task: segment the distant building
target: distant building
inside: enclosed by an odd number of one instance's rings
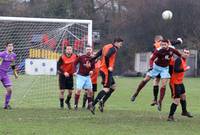
[[[30,2],[32,0],[16,0],[19,2]]]

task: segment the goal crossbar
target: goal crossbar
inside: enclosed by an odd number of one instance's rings
[[[66,19],[50,18],[36,18],[20,17],[12,17],[4,16],[0,16],[0,20],[3,21],[13,21],[28,22],[37,22],[52,23],[77,23],[88,24],[88,45],[92,46],[92,20],[88,20],[74,19]]]

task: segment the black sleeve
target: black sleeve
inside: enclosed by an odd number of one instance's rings
[[[181,53],[176,49],[174,48],[170,48],[170,50],[172,50],[174,54],[175,54],[179,57],[181,57]]]
[[[106,56],[105,57],[105,61],[108,68],[109,66],[109,59],[116,51],[117,50],[113,47],[111,48],[110,48]]]
[[[102,50],[103,49],[99,50],[95,56],[91,58],[91,61],[93,61],[102,55]]]
[[[170,40],[172,46],[173,44],[173,46],[181,44],[182,43],[178,40],[171,40],[173,41]]]
[[[91,66],[91,70],[94,70],[95,68],[95,61],[92,61]]]
[[[63,63],[62,57],[60,57],[57,63],[57,72],[59,73],[63,73],[62,68],[61,70],[61,66]]]
[[[11,70],[14,70],[16,69],[16,65],[15,61],[12,61],[11,65],[9,66],[13,69]]]
[[[16,65],[11,65],[12,70],[15,70],[16,69]]]
[[[181,69],[180,67],[182,63],[181,58],[177,58],[175,61],[174,67],[174,71],[175,73],[179,73],[184,72],[184,69]]]

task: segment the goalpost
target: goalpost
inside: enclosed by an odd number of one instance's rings
[[[18,80],[12,78],[13,84],[13,95],[11,103],[18,107],[30,107],[34,106],[39,107],[43,107],[45,104],[49,107],[57,107],[58,103],[58,80],[56,74],[56,62],[60,56],[64,51],[65,46],[71,45],[73,48],[75,53],[80,54],[84,53],[84,49],[87,45],[92,46],[92,21],[90,20],[67,19],[39,18],[13,17],[0,17],[0,51],[4,51],[5,47],[4,45],[6,41],[10,41],[14,43],[14,51],[17,55],[17,60],[16,64],[19,70],[19,74],[21,74]],[[0,95],[4,94],[1,90]]]

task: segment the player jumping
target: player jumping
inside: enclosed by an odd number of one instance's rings
[[[163,100],[165,94],[166,86],[167,82],[170,77],[169,70],[169,65],[170,59],[173,55],[174,54],[178,55],[176,56],[181,56],[181,54],[175,49],[168,46],[170,45],[168,40],[162,40],[160,49],[156,50],[153,54],[153,55],[150,60],[150,69],[151,69],[147,74],[145,78],[141,81],[132,97],[131,96],[131,101],[133,101],[133,103],[141,90],[147,83],[151,78],[154,78],[160,74],[162,84],[161,87],[160,92],[161,92],[159,101],[158,102],[158,110],[161,111],[162,100]]]
[[[106,45],[97,53],[95,57],[93,57],[93,60],[101,56],[101,63],[100,74],[102,78],[103,90],[100,91],[96,97],[92,105],[91,105],[92,107],[90,108],[92,113],[94,114],[95,106],[99,101],[100,106],[99,108],[101,112],[103,112],[103,108],[105,103],[107,100],[111,95],[114,91],[116,87],[115,84],[115,82],[113,76],[113,72],[116,59],[116,56],[118,49],[122,47],[123,40],[120,38],[115,38],[113,42],[114,43]]]
[[[158,75],[158,76],[154,78],[153,83],[153,95],[154,97],[152,101],[151,106],[153,106],[157,104],[157,100],[159,89],[160,75]],[[154,39],[154,47],[153,52],[160,48],[161,40],[162,42],[163,38],[161,35],[156,35]],[[184,43],[183,42],[181,38],[177,38],[176,40],[171,40],[169,41],[170,45],[170,47],[175,48],[174,46],[177,45]],[[174,61],[173,56],[170,58],[169,68],[169,72],[171,76],[171,72],[173,69],[171,65],[172,65]]]

